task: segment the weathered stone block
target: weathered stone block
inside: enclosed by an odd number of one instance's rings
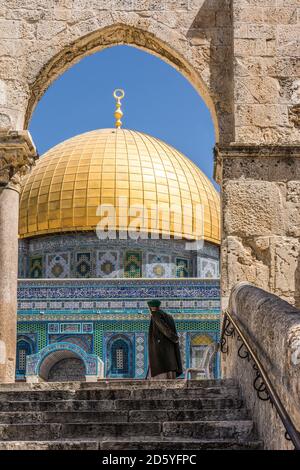
[[[264,104],[254,104],[250,105],[237,103],[235,108],[236,110],[235,117],[236,115],[236,125],[243,126],[249,126],[253,125],[256,127],[266,127],[271,126],[275,128],[279,126],[289,125],[288,110],[287,106],[282,105]]]
[[[282,25],[277,27],[277,48],[276,48],[278,56],[285,56],[300,57],[299,39],[300,35],[300,27],[296,25]]]
[[[236,282],[243,281],[247,281],[269,290],[270,267],[268,260],[269,242],[267,238],[265,247],[261,244],[259,248],[255,248],[255,241],[246,244],[240,239],[237,237],[229,236],[225,238],[222,244],[222,262],[221,269],[223,306],[226,307],[229,293],[231,288]]]
[[[241,7],[236,4],[235,8],[233,10],[233,19],[235,22],[254,23],[263,23],[264,21],[264,11],[262,7],[260,6],[255,5],[249,6],[249,7],[245,5]]]
[[[43,21],[43,20],[38,23],[37,30],[37,35],[38,39],[47,40],[49,40],[53,38],[58,34],[67,28],[65,22],[61,21]]]
[[[227,181],[223,187],[223,198],[224,232],[229,235],[233,235],[241,237],[246,237],[285,233],[284,212],[282,197],[280,190],[275,183],[258,181]]]
[[[237,78],[247,76],[253,76],[253,78],[257,78],[261,76],[272,76],[274,73],[276,68],[275,59],[271,57],[253,57],[239,57],[234,59],[234,67],[235,73]],[[286,63],[281,67],[285,68]]]
[[[278,80],[271,77],[266,78],[264,77],[242,77],[236,79],[236,83],[235,92],[236,103],[257,104],[255,103],[268,104],[273,104],[275,96],[277,101],[279,101],[279,96],[280,86]]]
[[[300,253],[300,247],[299,240],[295,238],[281,237],[270,237],[270,255],[271,259],[270,280],[270,285],[272,292],[274,292],[282,298],[290,302],[294,303],[294,296],[299,295],[300,291],[299,287],[300,273],[299,257]]]
[[[269,24],[275,25],[280,24],[280,25],[289,24],[296,24],[298,21],[297,8],[296,4],[289,6],[283,5],[274,7],[274,4],[264,9],[264,14],[265,22]]]
[[[13,39],[20,38],[21,36],[21,22],[12,20],[0,19],[0,38],[3,39]]]

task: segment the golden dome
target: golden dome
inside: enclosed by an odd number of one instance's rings
[[[161,220],[157,222],[153,204],[157,204],[171,212],[170,207],[176,206],[170,217],[169,228],[171,235],[195,238],[203,238],[203,236],[195,236],[196,224],[199,213],[196,208],[200,203],[203,207],[203,216],[204,240],[220,244],[220,202],[219,195],[209,180],[194,163],[178,151],[160,140],[142,133],[125,129],[101,129],[79,135],[59,144],[44,154],[28,176],[24,178],[20,203],[20,217],[19,234],[21,238],[53,233],[72,231],[94,231],[101,217],[95,212],[100,204],[112,205],[116,209],[117,217],[120,210],[120,198],[128,198],[128,205],[143,204],[147,212],[147,232],[164,234],[165,229]],[[115,230],[130,230],[132,217],[127,217],[125,221],[116,223]],[[183,230],[178,230],[178,222],[183,216],[185,210],[184,226]],[[193,208],[186,214],[186,206]]]

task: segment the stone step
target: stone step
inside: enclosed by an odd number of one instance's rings
[[[179,441],[180,438],[217,439],[233,439],[239,441],[251,438],[253,433],[253,423],[249,420],[240,420],[238,421],[221,421],[167,422],[161,423],[157,422],[103,423],[70,423],[60,424],[56,423],[48,424],[41,423],[35,424],[0,424],[0,439],[4,441],[7,440],[22,440],[26,435],[26,439],[35,441],[59,439],[84,439],[107,438],[111,437],[116,438],[123,436],[127,438],[135,437],[158,437],[162,436],[170,438],[175,436]]]
[[[179,441],[159,439],[150,439],[146,440],[145,438],[140,440],[108,440],[104,441],[92,440],[65,440],[43,441],[4,441],[0,442],[0,451],[5,450],[124,450],[171,450],[175,451],[182,450],[258,450],[263,448],[262,442],[256,441],[237,442],[233,440],[183,440]]]
[[[2,391],[0,394],[0,403],[10,401],[18,401],[16,402],[25,401],[33,401],[42,400],[46,401],[51,400],[57,401],[58,400],[67,400],[73,399],[75,395],[75,391],[67,390],[42,391],[41,391],[34,390],[36,391]]]
[[[26,411],[55,411],[59,412],[68,411],[98,411],[121,410],[155,410],[159,409],[166,410],[180,410],[215,409],[220,410],[225,408],[238,409],[243,407],[243,399],[232,397],[234,398],[210,398],[188,399],[159,399],[137,400],[130,400],[125,399],[121,400],[55,400],[17,401],[0,401],[0,412],[9,412],[13,411],[17,412]]]
[[[157,388],[161,389],[166,388],[204,388],[219,387],[223,388],[230,387],[235,387],[239,384],[233,379],[216,379],[194,380],[175,379],[173,380],[142,380],[138,379],[134,380],[120,379],[102,379],[95,383],[81,383],[80,389],[86,389],[107,388],[111,389],[122,388],[131,388],[129,389],[138,388]]]
[[[87,423],[122,422],[152,422],[181,421],[238,420],[243,420],[249,417],[246,409],[232,409],[210,410],[202,410],[196,409],[194,410],[153,410],[101,411],[73,411],[61,412],[53,411],[39,412],[0,412],[0,424],[22,424],[51,423]]]
[[[261,441],[252,441],[238,442],[234,440],[222,439],[224,440],[185,440],[177,441],[171,440],[168,441],[162,440],[154,440],[150,441],[140,440],[132,440],[128,441],[118,440],[109,440],[100,443],[100,450],[130,450],[171,450],[175,451],[192,450],[259,450],[263,448],[263,445]]]
[[[212,387],[210,388],[203,388],[175,389],[170,388],[164,389],[135,389],[131,390],[127,389],[103,390],[92,389],[90,390],[79,390],[75,392],[75,398],[81,400],[117,399],[126,399],[139,400],[161,398],[167,399],[192,398],[198,398],[207,397],[211,398],[216,397],[227,397],[238,396],[239,392],[237,387],[226,388],[218,387]]]
[[[43,399],[44,401],[53,400],[69,400],[73,399],[80,400],[105,400],[128,399],[137,400],[161,398],[170,399],[211,397],[229,397],[238,396],[239,391],[237,387],[207,387],[203,388],[176,388],[156,389],[150,388],[146,389],[102,389],[70,390],[63,390],[43,391],[39,390],[27,391],[2,391],[0,394],[0,402],[11,401],[35,401]]]
[[[158,421],[162,422],[173,421],[202,421],[231,420],[229,421],[238,420],[244,420],[249,418],[249,415],[246,409],[228,409],[224,408],[220,410],[214,409],[175,410],[135,410],[129,411],[129,422],[137,422],[141,421],[148,422]]]
[[[170,380],[151,380],[129,379],[102,379],[97,382],[52,382],[30,383],[23,382],[0,384],[0,393],[6,391],[41,391],[70,390],[72,391],[86,389],[112,389],[157,388],[193,388],[230,387],[237,386],[236,380],[230,379],[222,379],[186,380],[182,379]]]
[[[243,408],[243,400],[235,397],[231,397],[229,398],[221,398],[177,399],[168,399],[170,400],[162,399],[136,400],[115,400],[115,408],[122,410],[154,410],[161,409],[165,410],[176,409],[211,409],[234,408]]]
[[[189,422],[185,421],[165,422],[162,425],[162,430],[163,436],[181,438],[198,438],[200,439],[204,437],[207,439],[233,439],[238,441],[253,438],[254,432],[252,420],[245,420],[231,421],[227,421],[197,421]]]
[[[56,423],[60,424],[69,423],[94,423],[129,422],[129,411],[121,411],[70,411],[64,412],[51,411],[39,412],[41,411],[33,412],[0,412],[0,424],[36,424],[40,423],[45,424]]]
[[[33,424],[0,424],[0,440],[23,440],[26,435],[26,440],[32,440],[36,441],[45,440],[70,439],[97,439],[110,437],[117,438],[121,436],[131,437],[132,436],[160,436],[162,427],[160,423],[126,423],[119,422],[115,423],[67,423],[63,424],[53,423],[47,424],[43,423]]]
[[[253,424],[241,398],[237,384],[232,380],[216,380],[194,381],[176,380],[172,381],[118,380],[109,380],[105,379],[95,383],[74,383],[6,384],[0,385],[0,450],[132,450],[136,449],[149,450],[254,449],[262,449],[262,443],[255,439]]]

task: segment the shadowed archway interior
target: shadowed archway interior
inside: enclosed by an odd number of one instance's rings
[[[53,365],[49,371],[47,382],[72,382],[77,381],[81,382],[85,381],[85,366],[82,360],[78,358],[74,357],[66,358],[60,360]]]
[[[82,359],[74,352],[70,350],[58,350],[49,354],[43,361],[40,366],[39,374],[41,378],[47,381],[57,381],[80,380],[84,380],[86,371],[84,363]]]

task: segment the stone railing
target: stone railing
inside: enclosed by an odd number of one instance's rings
[[[231,292],[228,311],[239,327],[267,374],[283,405],[296,428],[300,431],[300,311],[278,297],[247,283],[238,283]],[[268,395],[261,381],[257,380],[255,384],[258,394],[253,385],[257,373],[253,367],[253,363],[244,347],[239,336],[236,334],[230,337],[225,335],[227,344],[222,355],[222,370],[225,377],[235,378],[238,382],[247,405],[252,414],[258,430],[266,449],[293,449],[292,445],[285,437],[285,430],[274,406],[266,399]]]

